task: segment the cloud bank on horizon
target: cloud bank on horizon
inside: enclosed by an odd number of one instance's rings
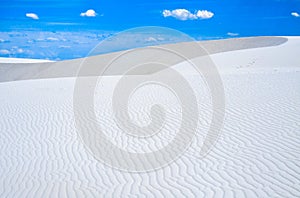
[[[21,32],[17,31],[11,32],[0,32],[0,57],[19,58],[28,58],[52,60],[62,60],[80,58],[86,57],[92,49],[93,49],[101,42],[108,38],[106,44],[111,43],[104,48],[94,51],[95,55],[116,51],[161,44],[185,42],[190,40],[182,40],[187,38],[176,35],[172,35],[167,31],[163,34],[162,32],[156,33],[144,31],[145,32],[135,32],[134,28],[129,34],[123,34],[122,38],[118,38],[114,40],[113,33],[93,31],[68,32],[62,31],[53,32],[49,31],[41,31],[37,32],[33,31],[25,31]]]

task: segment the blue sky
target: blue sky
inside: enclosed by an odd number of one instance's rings
[[[214,0],[194,0],[188,1],[154,0],[150,1],[132,0],[123,1],[117,0],[70,0],[66,1],[58,0],[1,0],[0,11],[0,56],[7,57],[44,58],[56,60],[73,58],[85,56],[88,51],[94,47],[96,43],[119,31],[141,26],[162,26],[176,29],[184,32],[198,40],[207,39],[216,39],[232,37],[275,35],[300,35],[300,0],[224,0],[220,1]]]

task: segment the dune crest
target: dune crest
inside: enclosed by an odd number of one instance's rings
[[[23,63],[0,63],[0,82],[34,79],[69,77],[73,77],[77,76],[78,71],[83,61],[85,61],[85,64],[90,66],[89,72],[83,75],[86,76],[92,76],[107,65],[113,58],[119,56],[123,51],[89,57],[85,59],[78,59],[54,62],[46,63],[37,63],[33,64]],[[203,41],[197,43],[207,51],[203,55],[212,54],[236,50],[264,47],[277,46],[285,43],[288,39],[284,37],[250,37],[248,38],[244,38],[209,41]],[[194,43],[188,43],[183,43],[162,45],[162,47],[172,50],[173,49],[182,50],[182,52],[190,52],[188,59],[196,58],[199,54],[200,53],[196,53],[197,56],[193,56]],[[113,70],[105,75],[116,75],[123,74],[119,70]],[[140,75],[153,73],[159,70],[151,70],[146,72],[141,72]],[[160,57],[160,54],[156,54],[157,59],[167,58],[169,57]],[[143,57],[141,57],[141,61],[143,61]],[[175,61],[174,64],[179,63]]]

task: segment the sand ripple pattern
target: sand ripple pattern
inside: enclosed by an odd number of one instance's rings
[[[95,75],[99,77],[81,77],[87,73],[91,73],[89,58],[83,61],[77,77],[74,92],[74,110],[76,127],[80,138],[86,147],[96,159],[108,165],[125,171],[136,172],[149,171],[158,169],[171,163],[179,157],[191,144],[198,126],[199,117],[198,102],[195,93],[187,79],[179,71],[172,68],[176,63],[184,62],[196,71],[198,78],[203,78],[211,94],[212,111],[211,122],[200,152],[204,156],[211,150],[217,139],[223,123],[225,106],[223,85],[217,69],[206,50],[196,42],[189,42],[193,52],[176,47],[155,46],[146,48],[139,48],[126,51],[110,60],[106,66],[101,62],[93,63],[99,65],[99,70]],[[114,132],[105,133],[110,126],[101,127],[97,122],[103,122],[108,119],[107,114],[97,118],[94,113],[95,105],[94,94],[107,85],[103,84],[96,89],[97,82],[102,82],[103,77],[108,76],[115,71],[121,72],[121,77],[115,86],[110,88],[113,92],[111,99],[111,103],[104,106],[112,106],[113,114],[113,120],[126,136],[131,136],[143,145],[151,145],[152,149],[148,146],[148,151],[135,148],[129,151],[111,142],[107,135]],[[142,104],[150,110],[144,114],[148,116],[148,123],[141,125],[137,123],[140,119],[134,119],[129,113],[129,103],[137,91],[153,85],[164,88],[163,95],[167,92],[171,92],[179,103],[180,113],[176,116],[172,116],[171,120],[166,120],[167,114],[163,104],[170,101],[161,102],[145,93],[142,99]],[[142,27],[120,33],[99,44],[91,53],[110,45],[114,46],[122,41],[127,35],[137,31],[142,33],[151,32],[169,32],[169,35],[177,35],[185,40],[192,39],[187,35],[175,30],[159,27]],[[162,139],[163,131],[168,126],[167,134],[173,133],[173,137],[169,135],[167,143],[160,146],[162,142],[157,140]],[[121,138],[120,143],[122,147],[130,145],[125,135],[117,133]],[[97,99],[100,100],[100,110],[104,109],[101,98],[108,94],[105,93]],[[143,104],[146,97],[153,100],[149,102],[153,104]],[[176,128],[169,128],[175,123],[179,123]],[[195,61],[190,57],[202,57]],[[139,109],[132,103],[133,109]],[[169,98],[168,95],[160,98]]]
[[[1,96],[0,109],[1,113],[0,126],[1,132],[0,167],[0,197],[41,197],[54,196],[65,197],[69,196],[80,197],[84,196],[95,197],[103,196],[112,197],[128,196],[155,197],[189,197],[224,197],[299,197],[300,164],[299,160],[300,132],[299,134],[300,112],[299,73],[280,74],[274,75],[263,74],[246,76],[232,75],[224,77],[224,82],[228,104],[226,111],[226,120],[221,137],[209,155],[203,159],[199,154],[205,131],[205,127],[198,130],[197,136],[190,147],[180,159],[170,165],[156,171],[145,173],[127,173],[106,166],[94,159],[92,155],[86,151],[84,147],[77,137],[72,109],[72,89],[75,81],[70,79],[29,81],[24,81],[0,84],[1,93],[7,93]],[[155,87],[149,87],[147,96],[156,95]],[[200,102],[202,111],[206,109],[208,116],[210,106]],[[135,140],[124,140],[134,150]],[[108,122],[101,124],[115,128],[112,124]],[[154,142],[150,142],[148,147],[156,146]],[[139,112],[132,110],[133,117]],[[202,126],[208,127],[208,123],[203,122]],[[203,98],[204,92],[197,95]],[[191,81],[198,79],[190,76]],[[201,82],[195,82],[196,87]],[[117,80],[105,79],[112,82]],[[209,122],[209,115],[205,120]],[[140,145],[136,144],[138,149]]]
[[[178,160],[171,164],[155,171],[136,173],[120,171],[97,161],[78,138],[73,110],[73,91],[76,79],[65,78],[34,80],[0,83],[0,197],[300,197],[300,88],[300,74],[299,70],[277,67],[275,72],[271,66],[259,72],[255,69],[242,71],[237,69],[222,75],[226,102],[225,121],[220,137],[210,153],[204,158],[199,154],[208,129],[212,114],[210,96],[204,82],[196,75],[186,71],[184,75],[194,90],[200,90],[195,93],[200,117],[195,137],[190,146]],[[168,121],[173,121],[174,125],[166,126],[160,141],[149,141],[146,145],[136,139],[118,135],[117,125],[110,119],[113,115],[111,108],[111,89],[118,81],[121,76],[106,76],[97,86],[101,87],[100,91],[95,93],[95,98],[101,97],[101,103],[96,98],[95,111],[97,117],[108,116],[100,125],[112,129],[106,135],[116,144],[125,143],[120,146],[134,152],[140,150],[144,152],[165,146],[174,135],[170,129],[179,125],[180,104],[174,95],[169,95],[154,84],[138,91],[132,98],[133,105],[129,104],[129,116],[134,119],[139,117],[141,125],[148,123],[147,113],[155,98],[165,105]],[[271,49],[261,49],[259,55],[266,55]],[[299,50],[299,45],[294,45],[294,41],[290,43]],[[296,55],[292,61],[299,61]],[[142,105],[141,101],[145,101],[147,105]],[[102,84],[111,85],[103,88]]]

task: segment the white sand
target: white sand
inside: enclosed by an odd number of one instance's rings
[[[209,96],[204,84],[193,71],[186,68],[187,63],[180,63],[174,67],[183,74],[195,90],[201,113],[201,124],[197,130],[197,136],[190,147],[181,158],[168,166],[158,170],[145,173],[130,173],[113,169],[99,162],[86,150],[76,133],[73,109],[73,100],[74,78],[59,78],[4,82],[0,83],[0,159],[0,197],[84,197],[98,197],[102,196],[113,197],[129,196],[146,197],[252,197],[300,197],[300,86],[300,61],[299,57],[300,37],[289,37],[289,41],[278,46],[223,52],[211,56],[219,69],[225,89],[226,111],[224,125],[219,140],[211,152],[203,159],[199,154],[204,133],[208,126],[210,118],[210,108]],[[113,88],[119,76],[105,76],[103,80],[103,85],[94,96],[100,99],[95,102],[98,118],[105,118],[101,123],[112,142],[130,151],[147,151],[152,148],[162,147],[168,143],[168,135],[172,137],[174,127],[178,126],[180,109],[172,94],[167,94],[154,85],[136,93],[129,105],[132,118],[140,124],[147,124],[148,106],[157,96],[169,111],[168,121],[174,122],[164,128],[166,135],[148,144],[121,135],[113,119],[113,114],[109,104]]]
[[[53,62],[37,62],[33,64],[26,64],[33,61],[31,60],[25,61],[26,63],[8,63],[13,59],[8,59],[8,61],[2,63],[0,62],[0,82],[3,82],[17,80],[36,79],[47,78],[70,77],[77,76],[78,71],[84,59],[77,59]],[[235,50],[260,48],[258,47],[276,46],[286,42],[288,38],[280,37],[250,37],[248,38],[232,39],[198,42],[206,49],[199,51],[199,46],[195,46],[195,42],[161,45],[166,49],[179,52],[189,59],[194,58],[200,55],[213,54]],[[90,57],[85,60],[85,64],[90,68],[80,76],[92,76],[100,70],[104,69],[106,65],[110,63],[111,60],[117,57],[124,52],[116,52],[114,53],[106,54]],[[105,75],[121,75],[127,67],[131,67],[132,61],[130,58],[126,64],[120,62],[119,66],[114,69],[107,71]],[[159,52],[152,55],[158,60],[173,61],[174,64],[181,62],[168,56],[164,53]],[[150,74],[158,71],[152,68],[149,70],[139,72],[136,74]],[[134,57],[141,62],[147,62],[147,56]]]
[[[39,59],[34,59],[18,58],[10,58],[0,57],[0,63],[41,63],[48,62],[52,62],[54,61]]]

